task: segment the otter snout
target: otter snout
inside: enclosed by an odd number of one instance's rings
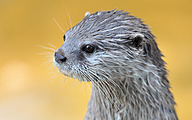
[[[66,62],[67,59],[64,54],[58,51],[59,52],[55,52],[54,57],[55,55],[55,61],[58,63],[62,63]]]

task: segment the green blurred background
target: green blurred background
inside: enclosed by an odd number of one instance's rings
[[[177,104],[176,108],[178,116],[181,120],[191,120],[192,111],[192,79],[191,71],[192,65],[192,36],[191,32],[192,24],[192,0],[112,0],[99,0],[95,1],[83,0],[0,0],[0,120],[82,120],[86,112],[87,104],[91,93],[88,86],[75,80],[70,79],[59,74],[51,62],[52,50],[46,49],[38,46],[44,46],[55,49],[61,46],[63,43],[62,37],[64,33],[59,28],[55,22],[54,17],[57,22],[65,31],[70,28],[70,21],[66,9],[67,8],[70,14],[72,23],[73,26],[79,22],[87,11],[92,13],[101,10],[110,10],[115,9],[129,11],[131,14],[143,19],[151,28],[153,34],[157,37],[156,40],[160,48],[165,56],[164,60],[168,63],[167,68],[169,71],[169,79],[172,87],[171,91],[173,92]]]

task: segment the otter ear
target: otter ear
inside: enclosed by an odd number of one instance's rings
[[[90,12],[86,12],[85,14],[85,18],[87,15],[90,15]]]
[[[135,48],[143,48],[144,43],[145,43],[144,39],[144,35],[139,33],[134,33],[136,34],[132,34],[130,40],[131,38],[130,46],[131,46]]]

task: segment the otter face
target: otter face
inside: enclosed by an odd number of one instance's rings
[[[150,63],[154,63],[151,58],[152,54],[151,43],[157,48],[153,36],[146,25],[139,19],[135,17],[129,15],[125,12],[112,10],[103,12],[104,11],[97,12],[93,14],[87,14],[82,21],[66,32],[64,36],[64,44],[55,52],[53,60],[59,71],[68,76],[81,81],[97,81],[115,79],[122,79],[126,75],[133,76],[138,74],[146,65],[144,65],[144,61]],[[153,60],[160,59],[161,55],[158,49],[155,49],[155,55],[159,56]]]
[[[130,37],[130,41],[125,45],[120,45],[114,38],[113,41],[118,43],[112,45],[112,46],[108,43],[102,42],[95,39],[85,38],[80,39],[74,38],[68,38],[67,36],[68,32],[64,36],[64,40],[65,40],[64,44],[55,52],[53,61],[58,68],[60,72],[61,72],[65,75],[81,81],[97,81],[113,79],[120,79],[122,76],[122,74],[132,73],[132,68],[134,67],[132,61],[134,61],[134,57],[139,55],[136,54],[140,54],[139,50],[141,43],[142,40],[143,42],[143,35],[139,34],[135,34]],[[130,53],[129,49],[133,49],[135,50],[135,54]],[[132,46],[132,48],[127,49],[127,46]],[[126,71],[129,69],[131,71]]]
[[[96,53],[99,52],[99,49],[94,41],[95,40],[93,40],[86,38],[81,38],[81,39],[76,36],[77,37],[70,38],[69,39],[68,34],[72,34],[70,32],[66,32],[66,33],[63,38],[64,38],[64,44],[57,50],[56,51],[54,55],[53,61],[58,68],[60,72],[61,72],[65,75],[71,77],[75,79],[79,79],[81,81],[91,81],[86,78],[87,77],[88,77],[86,72],[88,71],[90,72],[89,66],[90,60],[96,57]]]

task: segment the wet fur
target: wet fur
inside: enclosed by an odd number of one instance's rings
[[[53,59],[54,63],[63,74],[72,77],[81,81],[92,82],[92,93],[85,118],[87,120],[177,120],[177,116],[174,107],[175,103],[173,99],[173,96],[169,89],[170,88],[165,67],[165,63],[161,57],[163,56],[158,48],[153,36],[148,27],[139,19],[130,15],[127,12],[111,10],[113,11],[100,11],[93,14],[86,14],[85,18],[78,24],[68,30],[65,34],[65,41],[61,48],[55,51],[67,57],[67,61],[64,63],[58,63]],[[91,44],[96,47],[94,53],[88,54],[81,50],[82,46],[87,44]]]

